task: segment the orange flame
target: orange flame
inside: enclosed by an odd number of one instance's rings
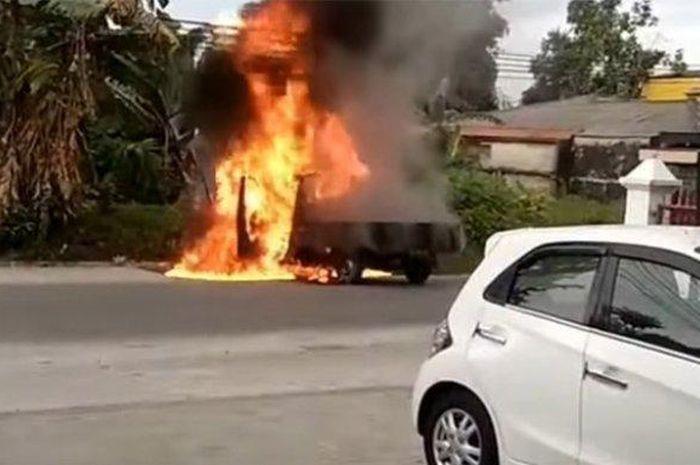
[[[215,218],[209,230],[183,257],[168,276],[183,278],[217,280],[277,280],[292,279],[295,273],[307,276],[318,276],[321,281],[327,280],[328,274],[323,270],[306,270],[281,264],[289,247],[300,175],[316,174],[315,197],[322,198],[343,196],[355,183],[370,175],[367,167],[360,161],[351,138],[339,116],[314,106],[309,91],[310,55],[303,42],[309,36],[310,22],[305,12],[284,0],[273,0],[245,18],[243,27],[233,51],[238,67],[246,76],[255,116],[246,131],[216,169],[216,187]],[[240,252],[244,238],[238,237],[241,184],[245,178],[245,230],[253,247],[243,256]]]

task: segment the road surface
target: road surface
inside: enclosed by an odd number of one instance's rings
[[[376,282],[367,286],[324,286],[292,282],[274,283],[218,283],[174,281],[149,272],[124,268],[72,269],[68,268],[25,269],[0,268],[0,341],[30,341],[103,339],[108,338],[206,335],[236,335],[304,328],[347,328],[382,327],[412,324],[433,324],[443,317],[462,284],[464,278],[436,278],[423,287],[408,286],[401,279]]]
[[[378,389],[323,394],[264,397],[164,404],[120,408],[18,415],[0,419],[0,464],[5,465],[89,465],[278,465],[404,465],[423,464],[419,444],[408,418],[409,392],[402,389]]]
[[[431,329],[445,314],[464,279],[443,277],[417,289],[392,281],[357,287],[329,287],[291,283],[225,284],[173,281],[135,269],[0,269],[0,465],[189,464],[353,464],[380,465],[420,463],[420,449],[409,418],[409,390],[417,368],[427,352]]]

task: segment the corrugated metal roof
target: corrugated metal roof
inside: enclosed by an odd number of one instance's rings
[[[641,100],[606,99],[590,96],[583,96],[570,99],[524,106],[509,110],[490,113],[508,126],[522,128],[561,129],[584,135],[594,136],[627,137],[633,136],[650,137],[661,132],[695,132],[696,128],[687,102],[652,103]]]

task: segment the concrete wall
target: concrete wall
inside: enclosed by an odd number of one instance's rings
[[[552,143],[500,142],[466,140],[462,141],[462,154],[480,165],[485,171],[496,172],[504,176],[510,182],[519,184],[531,190],[548,192],[555,194],[566,192],[604,201],[618,200],[624,198],[625,190],[618,182],[619,178],[626,175],[640,163],[640,153],[648,159],[649,149],[642,148],[650,144],[650,137],[599,137],[584,135],[575,137],[572,149],[566,144],[561,145]],[[669,169],[687,185],[694,185],[696,174],[694,164],[688,164],[688,154],[676,152],[673,159],[667,160]]]
[[[509,184],[521,186],[531,192],[537,192],[555,194],[558,192],[560,184],[554,176],[541,176],[529,174],[522,174],[504,173],[503,176]]]
[[[490,153],[483,154],[480,158],[480,165],[487,170],[537,174],[544,175],[555,175],[557,170],[558,156],[558,146],[553,144],[507,143],[492,143]]]
[[[558,171],[560,164],[560,146],[556,144],[515,142],[496,142],[467,140],[462,142],[461,151],[462,155],[475,162],[485,171],[498,173],[504,177],[509,183],[521,185],[530,190],[556,194],[561,184]]]
[[[573,166],[569,183],[569,189],[571,193],[598,199],[603,201],[620,199],[624,197],[625,191],[617,180],[627,174],[639,163],[639,152],[641,144],[648,143],[648,139],[634,138],[610,138],[576,137],[574,143],[574,149]]]
[[[574,144],[574,164],[571,178],[569,182],[569,190],[573,193],[602,200],[616,200],[624,197],[625,191],[617,180],[626,175],[642,161],[651,158],[658,158],[664,161],[673,174],[681,180],[685,186],[695,186],[697,176],[695,163],[697,159],[697,151],[693,149],[684,151],[675,149],[671,150],[654,149],[644,148],[651,141],[647,138],[604,138],[576,137]]]

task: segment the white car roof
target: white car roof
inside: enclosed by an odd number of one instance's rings
[[[694,250],[700,246],[700,227],[662,226],[635,226],[611,225],[609,226],[585,226],[550,228],[531,228],[503,232],[492,236],[487,243],[486,252],[496,245],[511,249],[515,253],[519,251],[524,253],[539,246],[556,243],[585,242],[632,244],[660,248],[682,253],[700,259],[700,254]]]

